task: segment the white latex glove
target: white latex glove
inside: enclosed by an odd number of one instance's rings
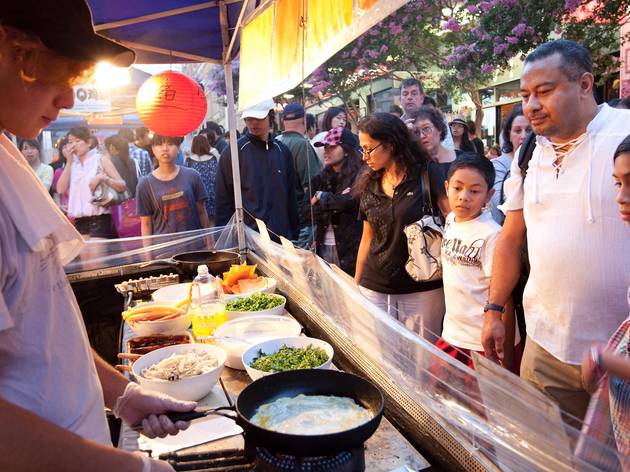
[[[124,393],[116,401],[113,411],[114,415],[132,427],[141,423],[144,435],[151,438],[177,434],[181,430],[189,428],[190,422],[179,421],[174,423],[166,416],[162,414],[168,411],[185,412],[192,410],[197,406],[197,402],[187,401],[180,401],[163,393],[154,392],[144,389],[134,382],[129,382],[126,387]]]

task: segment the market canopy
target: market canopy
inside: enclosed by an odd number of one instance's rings
[[[230,33],[236,30],[243,5],[246,4],[246,12],[254,10],[261,0],[220,0],[210,1],[188,0],[88,0],[92,13],[96,31],[121,43],[135,50],[137,55],[136,62],[146,64],[196,62],[207,62],[222,63],[224,58],[224,44],[223,31]],[[238,50],[238,43],[234,44],[232,58]],[[226,28],[222,31],[222,21]]]
[[[202,2],[194,0],[88,0],[92,11],[95,28],[99,33],[116,40],[135,50],[137,54],[137,63],[226,62],[241,53],[239,79],[239,108],[243,109],[295,87],[317,67],[347,44],[407,2],[409,0],[219,0]],[[239,34],[241,25],[245,25],[242,29],[242,39]]]

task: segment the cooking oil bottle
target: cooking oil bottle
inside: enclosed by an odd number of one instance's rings
[[[222,289],[218,279],[209,274],[207,265],[199,265],[197,270],[198,274],[195,278],[192,283],[191,309],[193,333],[196,338],[213,335],[215,329],[220,325],[226,321],[226,306],[220,298]]]

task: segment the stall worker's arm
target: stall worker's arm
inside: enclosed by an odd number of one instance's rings
[[[103,445],[83,438],[44,419],[0,397],[0,466],[0,470],[18,472],[47,471],[82,472],[86,470],[93,472],[108,472],[112,471],[129,472],[140,472],[144,470],[141,457],[133,453]],[[151,469],[155,471],[161,470],[165,471],[172,470],[164,463]],[[77,386],[67,386],[72,388]]]
[[[363,220],[363,228],[362,235],[358,250],[355,272],[355,280],[358,284],[360,282],[364,266],[369,252],[369,248],[372,240],[373,235],[373,231],[370,224],[367,220]]]
[[[215,184],[216,198],[216,211],[215,220],[217,226],[225,226],[229,221],[235,211],[234,196],[234,191],[232,175],[231,151],[229,145],[223,152],[219,161]]]
[[[181,430],[187,429],[190,423],[181,421],[174,423],[164,414],[169,411],[182,412],[190,411],[196,407],[196,402],[184,401],[177,400],[165,394],[142,389],[138,384],[131,382],[101,358],[97,353],[93,351],[93,358],[103,391],[105,406],[111,408],[115,415],[131,426],[142,424],[143,434],[152,437],[164,437],[169,434],[174,435]]]
[[[521,265],[520,254],[525,239],[526,229],[522,209],[508,212],[494,252],[488,300],[491,304],[506,306],[510,299],[511,294],[519,279]],[[503,313],[493,310],[489,310],[484,315],[484,323],[482,331],[482,344],[484,348],[485,356],[497,362],[504,362],[504,344],[506,340],[506,327],[503,322]]]

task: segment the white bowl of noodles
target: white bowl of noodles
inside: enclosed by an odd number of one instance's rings
[[[223,370],[227,356],[226,351],[219,347],[207,344],[179,344],[158,349],[142,356],[133,363],[132,370],[134,375],[142,387],[151,390],[168,394],[180,400],[199,400],[209,394],[218,381]]]

